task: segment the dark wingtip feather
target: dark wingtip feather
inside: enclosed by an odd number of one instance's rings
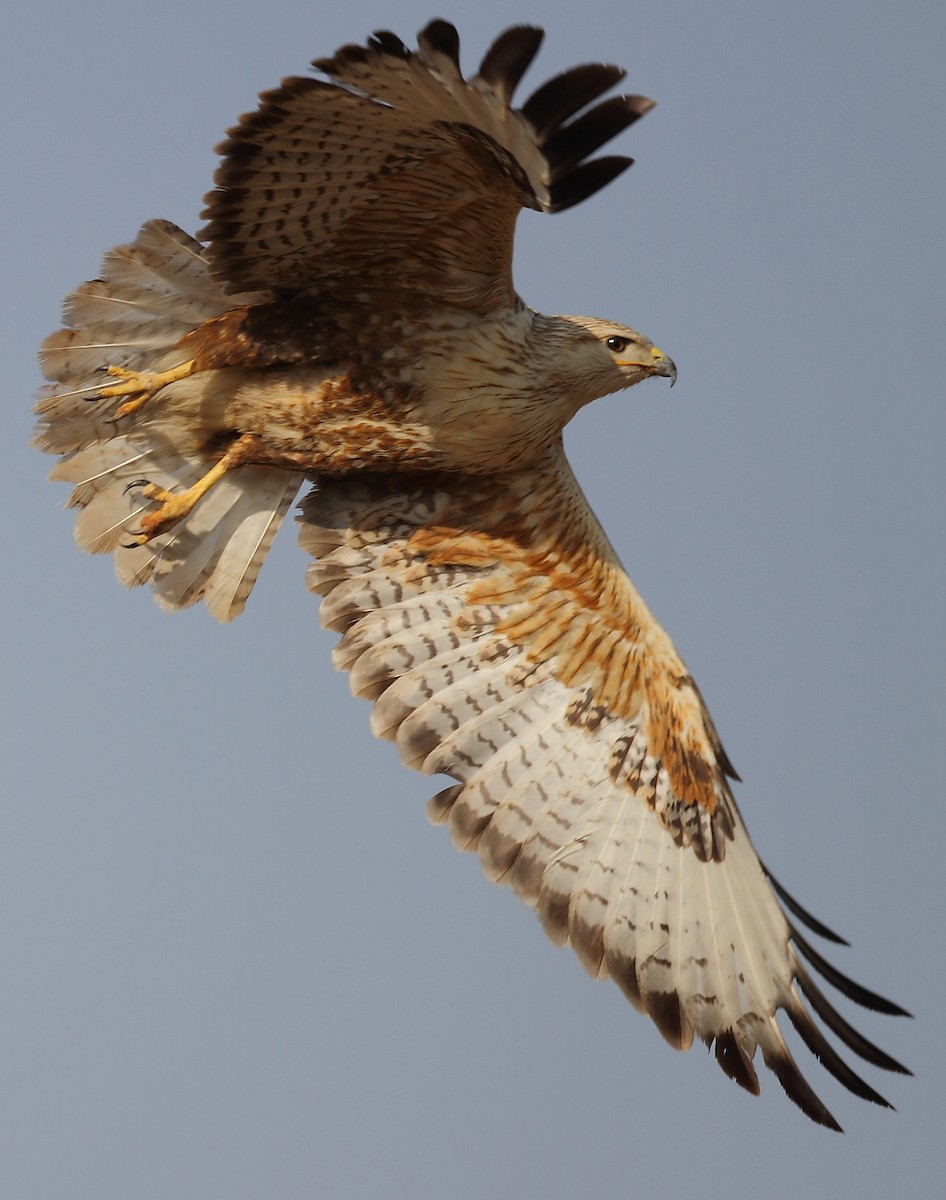
[[[760,1086],[757,1074],[750,1057],[741,1045],[732,1030],[728,1030],[716,1036],[714,1047],[716,1060],[726,1075],[751,1094],[758,1096],[760,1092]]]
[[[857,983],[826,961],[798,932],[796,928],[789,923],[790,935],[800,953],[833,987],[853,1001],[863,1007],[886,1015],[911,1017],[910,1013],[895,1003]]]
[[[555,131],[542,147],[550,169],[550,179],[553,183],[564,176],[568,171],[641,117],[649,109],[638,104],[639,97],[616,96],[597,105],[579,117]]]
[[[516,87],[537,53],[544,36],[543,30],[537,27],[521,25],[507,29],[495,40],[483,58],[479,70],[479,77],[494,89],[508,106]]]
[[[810,1051],[826,1069],[849,1091],[860,1098],[885,1108],[893,1107],[888,1101],[865,1082],[837,1053],[811,1019],[806,1010],[799,1005],[794,1005],[787,1008],[789,1019]]]
[[[801,963],[796,963],[795,976],[801,990],[816,1014],[845,1045],[864,1060],[884,1070],[909,1076],[911,1071],[867,1039],[849,1024],[832,1006]]]
[[[369,47],[381,53],[400,58],[407,59],[411,57],[411,52],[397,35],[387,30],[377,30],[372,33],[368,40]]]
[[[848,946],[848,942],[825,925],[804,908],[784,888],[769,870],[765,863],[760,862],[762,869],[777,895],[788,910],[796,916],[808,929],[827,940],[839,945]]]
[[[454,25],[442,19],[434,19],[418,33],[418,45],[423,52],[444,54],[459,68],[459,35]]]
[[[550,198],[548,209],[552,212],[562,211],[577,204],[604,187],[632,164],[634,159],[621,156],[605,156],[576,166],[550,187],[549,192]]]
[[[559,125],[596,99],[625,77],[626,72],[620,67],[602,64],[584,64],[563,72],[537,89],[522,106],[521,113],[533,125],[540,142]]]
[[[835,1132],[842,1133],[843,1129],[801,1074],[789,1053],[768,1053],[763,1052],[765,1063],[776,1076],[787,1096],[813,1121]]]

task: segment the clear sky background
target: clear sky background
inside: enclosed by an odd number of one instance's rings
[[[936,1],[600,0],[592,4],[376,2],[89,2],[19,5],[6,16],[3,55],[4,520],[4,775],[0,868],[0,1195],[15,1200],[190,1200],[381,1196],[426,1198],[633,1196],[754,1198],[940,1196],[946,1165],[944,811],[944,256],[946,8]],[[37,343],[57,324],[61,298],[148,217],[168,217],[193,232],[222,131],[266,89],[341,44],[390,26],[406,39],[435,14],[457,22],[469,69],[499,30],[520,19],[545,25],[549,37],[522,93],[569,64],[605,58],[630,67],[628,89],[656,97],[659,106],[615,145],[638,164],[607,192],[555,219],[526,214],[520,224],[515,280],[528,302],[546,311],[606,314],[641,329],[677,360],[679,384],[650,383],[585,409],[566,436],[575,470],[630,572],[697,677],[743,783],[737,794],[758,848],[787,887],[853,944],[832,954],[840,968],[916,1012],[915,1022],[856,1015],[859,1028],[917,1071],[914,1081],[863,1071],[900,1111],[883,1112],[850,1097],[812,1061],[808,1074],[848,1132],[841,1138],[808,1124],[768,1074],[755,1101],[730,1084],[701,1047],[677,1056],[611,985],[592,983],[571,955],[547,944],[533,916],[425,823],[424,802],[438,784],[402,770],[332,668],[291,526],[283,531],[244,616],[224,629],[199,609],[171,618],[74,548],[64,487],[43,482],[52,461],[27,448]]]

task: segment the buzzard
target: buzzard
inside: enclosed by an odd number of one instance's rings
[[[93,553],[111,553],[123,584],[148,585],[167,610],[201,601],[222,622],[241,612],[284,514],[306,480],[300,535],[323,624],[341,635],[334,657],[357,695],[372,700],[371,730],[395,743],[405,764],[453,779],[428,805],[460,849],[477,853],[488,878],[514,888],[556,943],[570,944],[592,977],[610,977],[677,1049],[702,1039],[730,1078],[757,1094],[756,1052],[813,1121],[840,1128],[795,1064],[777,1020],[781,1011],[827,1070],[857,1096],[887,1105],[827,1040],[815,1017],[858,1057],[892,1072],[906,1069],[855,1031],[821,991],[812,971],[860,1006],[893,1015],[904,1011],[842,975],[811,946],[799,927],[840,942],[781,888],[757,857],[731,791],[736,775],[686,665],[633,586],[580,490],[563,453],[562,428],[585,403],[653,376],[675,379],[674,362],[638,332],[606,319],[538,314],[517,297],[511,275],[514,223],[521,207],[556,213],[607,185],[631,160],[592,154],[653,106],[639,95],[604,96],[625,74],[614,65],[579,65],[544,84],[516,109],[511,97],[543,38],[539,28],[512,27],[494,42],[471,80],[460,74],[457,30],[439,19],[420,32],[416,51],[387,31],[314,63],[318,76],[286,79],[228,134],[199,242],[164,220],[145,223],[134,243],[109,251],[99,277],[67,297],[64,328],[45,341],[37,444],[60,457],[52,477],[72,483],[78,544]]]

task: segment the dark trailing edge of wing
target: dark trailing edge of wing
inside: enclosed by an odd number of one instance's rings
[[[809,1050],[828,1071],[849,1091],[860,1098],[876,1104],[881,1107],[892,1108],[893,1106],[854,1072],[830,1044],[815,1024],[807,1010],[800,1005],[787,1010],[788,1017]]]

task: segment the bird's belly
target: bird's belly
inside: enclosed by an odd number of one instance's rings
[[[346,376],[323,369],[277,368],[257,369],[223,368],[200,371],[163,389],[148,417],[181,450],[214,458],[232,437],[250,433],[258,441],[259,449],[252,459],[260,464],[334,474],[360,470],[416,470],[440,466],[440,458],[432,451],[429,429],[407,416],[395,415],[379,396],[353,391]]]

